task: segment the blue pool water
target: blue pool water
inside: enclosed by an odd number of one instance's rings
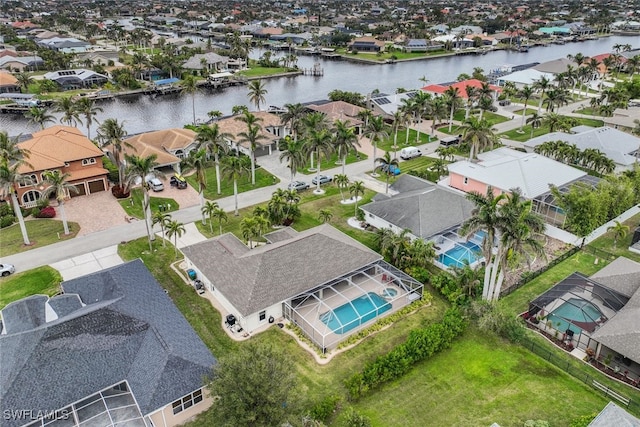
[[[551,326],[561,332],[571,329],[577,335],[581,333],[583,328],[590,330],[595,327],[595,323],[602,315],[598,308],[591,303],[581,299],[572,298],[565,302],[548,315],[548,319],[554,324]]]
[[[478,243],[469,240],[468,242],[456,243],[454,247],[443,253],[438,256],[438,261],[442,264],[448,267],[452,266],[463,267],[465,263],[465,260],[471,265],[481,258],[481,249]]]
[[[327,325],[332,331],[338,334],[343,334],[364,323],[391,309],[393,306],[382,297],[374,293],[370,292],[369,293],[340,306],[320,316],[321,321]]]

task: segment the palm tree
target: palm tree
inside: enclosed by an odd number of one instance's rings
[[[398,109],[393,115],[393,120],[392,129],[394,137],[393,144],[394,153],[394,157],[398,157],[397,156],[398,143],[397,142],[399,129],[407,123],[407,115],[402,109]],[[409,133],[407,128],[407,137]],[[343,172],[344,174],[344,169]]]
[[[316,154],[317,159],[316,180],[316,189],[313,193],[320,194],[324,192],[320,187],[320,179],[319,179],[321,168],[322,157],[328,158],[333,149],[331,142],[332,138],[330,132],[326,129],[312,129],[307,135],[305,143],[305,150],[310,153],[312,152]]]
[[[280,157],[279,155],[280,163],[285,159],[288,163],[288,168],[290,169],[291,177],[291,182],[293,182],[298,169],[304,165],[305,160],[304,145],[302,141],[297,141],[288,135],[279,142]]]
[[[32,77],[26,72],[20,72],[15,75],[15,76],[18,83],[21,89],[22,89],[22,93],[28,93],[29,85],[31,85],[34,81]]]
[[[546,93],[546,97],[542,103],[547,105],[547,111],[555,112],[555,107],[560,107],[564,105],[568,104],[569,100],[567,91],[564,89],[551,89]]]
[[[336,120],[334,124],[333,149],[338,152],[339,157],[341,154],[342,174],[345,174],[346,157],[350,151],[357,151],[357,147],[361,147],[354,129],[355,128],[349,126],[351,122],[347,121]]]
[[[358,203],[360,195],[364,195],[365,189],[364,183],[361,181],[355,181],[349,185],[349,191],[355,201],[354,216],[357,216]]]
[[[102,141],[102,145],[109,145],[112,157],[114,162],[118,168],[119,185],[122,189],[123,185],[123,180],[124,170],[121,158],[124,148],[133,148],[133,146],[127,142],[123,140],[126,137],[127,133],[124,128],[124,122],[119,123],[117,119],[108,118],[102,123],[98,129],[98,139]]]
[[[143,194],[143,208],[147,230],[150,251],[152,251],[152,241],[156,240],[152,228],[151,220],[150,199],[149,192],[150,186],[146,178],[150,175],[157,175],[161,177],[164,175],[155,169],[158,165],[156,161],[157,155],[153,154],[147,157],[142,157],[134,155],[129,155],[125,154],[125,159],[127,164],[126,173],[126,184],[127,188],[140,182]]]
[[[329,128],[329,123],[326,114],[319,112],[313,112],[303,116],[302,121],[302,126],[303,124],[305,138],[307,138],[309,133],[314,130],[327,129]],[[310,157],[310,167],[307,169],[310,171],[315,171],[314,160],[314,156],[315,152],[312,151],[309,153]]]
[[[323,222],[321,223],[326,223],[330,221],[333,216],[333,213],[328,209],[321,209],[319,212],[318,219]]]
[[[375,162],[379,165],[374,169],[380,169],[386,176],[386,183],[385,194],[388,194],[389,182],[390,177],[393,173],[392,171],[393,167],[397,167],[399,163],[398,158],[391,159],[389,152],[385,152],[384,156],[375,159]]]
[[[163,240],[163,247],[167,246],[166,245],[165,236],[165,228],[171,219],[171,215],[168,213],[160,211],[157,211],[152,214],[152,226],[155,226],[156,224],[160,224]]]
[[[283,105],[286,111],[281,115],[280,119],[282,123],[286,126],[288,125],[296,141],[298,137],[299,131],[306,109],[301,103],[289,104],[291,103]]]
[[[255,185],[255,151],[260,140],[268,139],[262,133],[262,128],[259,123],[262,119],[247,111],[243,115],[234,119],[244,122],[247,126],[247,130],[238,134],[240,138],[239,143],[248,143],[250,151],[251,171],[251,179],[252,185]]]
[[[339,189],[341,196],[341,201],[344,202],[344,197],[343,190],[347,188],[349,184],[349,179],[347,175],[345,174],[337,174],[336,176],[335,174],[333,181]]]
[[[222,172],[225,176],[233,181],[234,193],[235,206],[234,215],[237,216],[239,215],[238,210],[238,194],[237,181],[242,177],[248,172],[245,163],[241,157],[233,156],[226,156],[222,161]]]
[[[198,127],[196,134],[197,149],[204,148],[208,154],[213,154],[216,173],[217,194],[221,195],[220,155],[227,152],[229,147],[226,139],[231,138],[231,135],[227,133],[221,132],[218,124],[214,123],[213,125],[209,126],[206,125]]]
[[[28,119],[30,123],[33,123],[39,125],[42,131],[45,127],[45,124],[50,123],[54,123],[56,118],[52,115],[48,114],[48,110],[46,108],[42,108],[35,106],[29,108],[25,115]]]
[[[607,228],[607,231],[612,231],[614,240],[614,248],[617,248],[617,241],[625,238],[629,231],[629,226],[625,225],[621,223],[617,220],[614,220],[615,225],[612,225]]]
[[[480,120],[475,117],[471,117],[464,122],[460,129],[463,135],[462,140],[470,145],[470,161],[476,158],[478,153],[484,150],[488,145],[491,149],[494,143],[498,141],[491,124],[485,119]]]
[[[177,259],[177,238],[181,237],[186,231],[184,224],[179,222],[176,220],[172,220],[166,225],[167,229],[166,233],[168,238],[174,237],[174,254]]]
[[[242,235],[247,241],[247,244],[251,250],[253,246],[253,239],[259,236],[258,225],[258,216],[250,216],[243,218],[240,222],[240,227]]]
[[[28,185],[32,184],[31,178],[21,174],[17,171],[23,162],[17,161],[12,164],[2,161],[0,164],[0,198],[5,199],[10,198],[14,211],[15,216],[18,220],[23,239],[24,245],[28,246],[31,244],[27,233],[22,213],[17,199],[16,188],[19,185]]]
[[[524,107],[522,111],[522,118],[519,132],[523,133],[523,128],[525,124],[525,120],[528,103],[530,99],[535,95],[535,91],[532,86],[525,85],[518,93],[517,97],[524,100]]]
[[[217,202],[215,202],[207,200],[201,208],[201,212],[203,216],[203,224],[206,223],[206,218],[210,218],[211,220],[211,217],[214,211],[219,208],[219,206]],[[210,226],[210,231],[213,235],[212,226],[212,222],[214,222],[210,220],[209,222]]]
[[[471,268],[466,262],[465,265],[461,267],[454,265],[450,267],[457,287],[461,290],[461,294],[457,297],[461,298],[463,297],[467,299],[474,299],[482,283],[478,270]]]
[[[26,162],[26,158],[28,158],[30,153],[29,151],[18,146],[18,138],[9,138],[7,131],[0,131],[0,162],[7,164],[11,164],[16,161],[21,161],[23,165],[31,166]]]
[[[217,110],[212,110],[208,112],[207,111],[207,115],[210,119],[212,121],[219,119],[223,114],[221,111]]]
[[[560,127],[563,120],[563,117],[555,113],[548,113],[542,118],[542,122],[544,125],[549,127],[549,132],[554,132]]]
[[[536,112],[540,115],[544,99],[545,99],[545,94],[552,86],[551,81],[547,77],[543,76],[534,82],[533,87],[536,90],[540,92],[539,102],[538,107],[538,111]]]
[[[467,120],[469,116],[471,108],[476,99],[479,97],[478,90],[474,87],[470,85],[466,85],[465,87],[465,91],[467,99],[466,101],[465,116],[465,120]]]
[[[261,79],[251,81],[248,85],[248,91],[249,89],[248,95],[250,102],[256,105],[256,110],[260,111],[260,103],[266,103],[266,100],[265,96],[268,92],[263,83]]]
[[[96,124],[98,122],[95,118],[99,112],[103,112],[102,108],[96,105],[94,100],[85,97],[80,99],[77,103],[76,106],[78,113],[84,117],[87,128],[87,138],[91,140],[91,126],[95,120]]]
[[[537,113],[533,113],[532,116],[527,119],[526,118],[526,123],[530,125],[531,129],[530,138],[533,138],[534,129],[535,129],[541,126],[543,118]]]
[[[373,146],[373,152],[374,162],[373,167],[375,172],[376,163],[377,143],[389,137],[384,121],[383,116],[373,116],[369,121],[365,129],[365,136],[369,138]]]
[[[60,120],[61,123],[65,123],[69,126],[75,126],[79,123],[82,124],[79,116],[79,112],[74,101],[69,97],[63,97],[54,102],[54,110],[63,114]]]
[[[187,94],[191,96],[192,103],[193,125],[196,125],[195,99],[195,95],[197,91],[198,87],[197,80],[193,75],[187,75],[185,79],[181,82],[182,90],[182,94]]]
[[[446,101],[447,106],[448,106],[450,111],[449,122],[449,127],[448,131],[451,132],[453,123],[453,117],[456,109],[459,108],[462,99],[459,93],[459,88],[451,86],[445,90],[444,94]]]
[[[184,168],[185,172],[191,171],[191,170],[195,171],[196,179],[198,183],[198,190],[201,209],[204,205],[204,191],[207,187],[206,170],[206,161],[207,153],[205,148],[200,148],[189,152],[188,156],[181,163]],[[205,224],[205,219],[203,214],[202,219],[202,223]]]
[[[79,191],[77,187],[67,181],[71,175],[67,173],[62,173],[58,170],[49,170],[42,173],[45,183],[50,185],[42,192],[41,197],[42,200],[48,200],[50,195],[54,195],[57,201],[63,223],[64,233],[66,235],[70,234],[65,212],[64,207],[64,203],[70,191],[76,193]]]
[[[217,220],[219,228],[219,233],[221,236],[222,232],[222,222],[227,223],[228,219],[226,212],[221,208],[218,207],[214,209],[210,215],[210,221],[212,222],[214,218]]]

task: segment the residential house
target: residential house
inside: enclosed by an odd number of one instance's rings
[[[63,53],[82,53],[87,51],[92,46],[89,42],[78,40],[80,39],[65,37],[52,37],[47,39],[39,40],[38,44],[44,47]]]
[[[529,68],[498,77],[497,82],[498,86],[503,86],[509,82],[514,84],[517,89],[521,89],[525,86],[531,86],[544,77],[551,81],[555,80],[553,74],[540,71],[533,68]]]
[[[8,72],[4,71],[0,71],[0,94],[7,93],[16,93],[20,92],[20,86],[15,76]]]
[[[546,73],[555,75],[566,72],[569,65],[575,68],[576,64],[572,61],[566,58],[560,58],[554,60],[541,63],[533,67],[533,69]]]
[[[448,44],[456,49],[460,49],[471,48],[474,46],[474,41],[461,33],[459,34],[447,34],[434,37],[432,41],[446,45]]]
[[[348,50],[355,52],[361,52],[372,53],[383,52],[385,49],[385,43],[373,37],[366,37],[362,37],[356,38],[347,45]]]
[[[213,404],[203,383],[217,361],[140,259],[64,282],[60,285],[64,293],[53,297],[34,295],[9,304],[0,311],[2,318],[0,340],[0,400],[3,410],[23,415],[3,418],[4,427],[32,426],[52,422],[56,425],[75,426],[95,425],[110,426],[120,425],[169,427],[179,425]]]
[[[601,117],[605,125],[616,129],[631,130],[635,128],[640,120],[640,102],[635,106],[630,106],[626,109],[622,108],[618,108],[613,111],[613,115],[610,117]]]
[[[0,51],[0,69],[12,70],[20,72],[27,70],[33,70],[45,63],[42,58],[36,55],[23,56],[19,56],[17,52],[7,49]],[[21,52],[23,55],[25,52]]]
[[[334,102],[318,103],[312,103],[305,106],[310,110],[324,113],[331,124],[337,120],[348,121],[351,127],[355,129],[356,134],[360,134],[363,130],[364,123],[358,116],[358,114],[367,109],[342,101],[332,101]]]
[[[398,93],[390,95],[383,93],[372,94],[367,102],[374,115],[380,115],[388,120],[392,120],[393,116],[404,104],[405,100],[409,100],[416,95],[416,91],[410,91],[408,92]]]
[[[590,423],[587,427],[608,427],[612,426],[621,427],[631,427],[640,426],[640,419],[635,417],[613,402],[611,400],[603,409]]]
[[[31,178],[30,183],[18,185],[17,196],[20,205],[26,208],[35,206],[40,199],[42,193],[47,185],[44,181],[43,172],[49,170],[56,170],[70,175],[67,180],[76,187],[77,192],[69,192],[70,198],[104,191],[109,188],[107,178],[108,171],[103,168],[102,160],[104,153],[91,142],[81,131],[74,127],[56,125],[32,134],[31,138],[19,143],[19,147],[29,152],[28,163],[21,166],[18,172]]]
[[[228,326],[234,327],[236,322],[248,335],[259,331],[284,318],[297,325],[323,351],[334,348],[347,337],[373,321],[376,317],[390,314],[422,296],[422,284],[386,263],[380,255],[328,224],[324,224],[301,232],[286,228],[265,235],[268,244],[251,249],[231,233],[183,248],[187,266],[193,269],[225,311],[232,315]],[[350,319],[341,314],[355,304],[359,307]]]
[[[450,87],[457,88],[461,98],[465,99],[469,98],[466,91],[467,85],[476,89],[480,89],[485,82],[475,79],[469,79],[461,81],[449,83],[435,84],[428,85],[420,89],[435,96],[442,96]],[[489,86],[493,92],[494,101],[502,91],[501,87],[493,85],[489,85]]]
[[[581,151],[588,149],[595,149],[601,151],[604,155],[615,163],[616,167],[615,171],[619,172],[627,170],[632,170],[640,161],[640,138],[630,134],[607,126],[597,128],[585,127],[586,128],[576,133],[553,132],[530,139],[524,143],[525,149],[529,152],[533,152],[537,146],[549,141],[556,141],[560,140],[576,146]]]
[[[436,50],[444,49],[444,45],[440,43],[432,43],[425,39],[408,39],[402,47],[403,50],[410,53],[415,52],[426,52]]]
[[[62,90],[69,90],[87,88],[103,85],[108,81],[108,77],[90,70],[82,69],[74,69],[70,70],[61,70],[47,73],[43,76],[47,79],[54,81]]]
[[[266,155],[270,155],[277,146],[277,141],[288,135],[288,130],[277,115],[270,113],[261,111],[251,112],[259,119],[259,123],[262,128],[260,133],[264,138],[258,141],[254,155],[258,157]],[[250,147],[248,142],[242,142],[240,134],[247,131],[246,124],[236,118],[242,116],[233,116],[216,121],[221,132],[229,134],[228,142],[231,149],[238,149],[248,155],[250,154]]]
[[[222,56],[212,52],[209,52],[204,54],[195,54],[184,63],[183,64],[183,68],[190,70],[206,70],[209,72],[216,72],[227,69],[228,57]]]

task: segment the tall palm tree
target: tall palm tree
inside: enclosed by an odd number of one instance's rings
[[[530,125],[531,127],[530,138],[533,138],[534,129],[539,128],[542,124],[543,118],[537,113],[533,113],[530,117],[526,119],[526,123]]]
[[[54,110],[62,114],[60,121],[61,123],[65,123],[69,126],[77,126],[78,124],[82,124],[77,107],[75,103],[70,96],[59,98],[54,104]]]
[[[520,129],[519,130],[522,134],[525,123],[526,112],[529,100],[534,96],[535,92],[532,86],[525,85],[518,93],[518,97],[524,101],[524,107],[522,111],[522,117]]]
[[[7,164],[11,164],[16,161],[21,161],[24,165],[31,166],[26,161],[30,153],[29,151],[18,146],[18,138],[9,138],[7,131],[0,131],[0,162]]]
[[[561,106],[569,103],[569,96],[567,90],[558,88],[549,90],[546,94],[546,97],[542,103],[547,105],[547,111],[554,112],[556,107],[560,108]]]
[[[156,175],[162,177],[164,174],[154,169],[159,165],[156,161],[157,155],[153,154],[147,157],[142,157],[134,155],[129,155],[125,154],[125,159],[127,164],[126,173],[126,185],[128,188],[140,182],[143,194],[143,209],[147,231],[150,251],[152,251],[152,243],[155,239],[155,234],[153,233],[151,220],[150,197],[149,192],[150,186],[146,178],[150,175]]]
[[[322,157],[328,158],[330,155],[333,149],[331,142],[331,133],[326,129],[313,129],[308,134],[305,141],[305,150],[308,152],[315,152],[318,162],[316,172],[316,190],[313,191],[317,194],[323,193],[323,191],[320,187],[320,179],[319,179],[321,168]]]
[[[280,154],[279,159],[281,163],[284,159],[287,161],[291,176],[291,182],[293,182],[298,169],[304,165],[305,161],[304,142],[292,138],[288,135],[279,142],[279,148]]]
[[[257,149],[257,145],[259,141],[267,139],[265,135],[262,134],[262,128],[260,124],[263,118],[259,118],[252,113],[245,111],[243,115],[235,118],[236,120],[244,122],[247,126],[247,130],[238,134],[240,144],[241,143],[246,143],[249,145],[251,166],[251,179],[252,185],[255,185],[255,150]]]
[[[102,113],[103,109],[95,104],[95,101],[91,99],[85,97],[77,101],[76,107],[79,114],[83,116],[87,127],[87,138],[91,140],[91,126],[95,120],[96,124],[97,122],[96,117],[99,112]]]
[[[302,121],[302,119],[306,113],[306,107],[299,103],[293,104],[289,103],[284,105],[286,111],[281,115],[280,119],[282,123],[286,126],[288,125],[295,140],[297,141]]]
[[[194,170],[198,184],[198,190],[201,210],[204,205],[204,191],[207,187],[206,168],[207,153],[205,148],[202,148],[190,151],[188,155],[181,164],[183,165],[185,172]],[[202,223],[205,224],[205,219],[203,214],[202,219]]]
[[[212,222],[211,218],[214,211],[219,208],[219,206],[217,202],[215,202],[207,200],[201,208],[201,212],[203,216],[203,219],[209,218],[210,230],[210,231],[213,235],[212,226]],[[203,222],[206,223],[206,221]]]
[[[341,196],[341,201],[344,202],[344,197],[343,190],[347,188],[349,184],[349,179],[347,175],[345,174],[337,174],[336,176],[335,174],[333,181],[335,184],[339,189]]]
[[[233,156],[226,156],[222,161],[222,172],[225,176],[233,181],[234,195],[235,206],[234,215],[237,216],[239,215],[238,210],[238,194],[237,181],[242,177],[248,172],[245,163],[241,157]]]
[[[226,213],[222,208],[218,207],[213,210],[213,211],[210,215],[210,221],[213,221],[213,219],[216,219],[218,223],[219,229],[219,233],[221,236],[222,232],[222,223],[226,223],[228,220],[228,218]]]
[[[22,91],[22,93],[28,93],[29,85],[31,85],[34,81],[34,79],[26,72],[20,72],[15,75],[15,76],[18,83]]]
[[[407,122],[407,116],[405,112],[400,108],[393,114],[393,119],[392,129],[394,137],[393,144],[394,153],[394,157],[397,157],[398,141],[397,143],[398,137],[398,133],[401,127],[403,127]],[[407,137],[409,132],[407,128]]]
[[[98,127],[98,138],[102,143],[102,145],[109,145],[114,162],[118,168],[119,186],[123,188],[124,166],[121,160],[121,156],[124,151],[124,148],[133,148],[132,145],[124,140],[127,134],[126,130],[124,128],[124,122],[119,123],[117,119],[108,118]]]
[[[21,161],[17,161],[12,164],[2,161],[0,164],[0,198],[5,199],[10,198],[14,211],[15,216],[18,220],[23,239],[24,245],[28,246],[31,244],[26,229],[23,216],[17,198],[16,187],[19,185],[28,185],[32,184],[31,178],[27,176],[20,174],[18,170],[21,165]]]
[[[444,94],[446,101],[448,107],[450,112],[449,121],[449,126],[448,131],[451,132],[453,124],[453,117],[455,112],[459,107],[462,101],[459,91],[457,87],[450,86],[445,90]]]
[[[545,98],[545,94],[552,86],[551,81],[547,77],[543,76],[537,80],[533,84],[533,88],[540,92],[538,108],[537,112],[539,116],[541,113],[543,102]]]
[[[171,215],[168,213],[160,211],[157,211],[152,213],[152,226],[158,224],[160,225],[163,239],[163,247],[167,246],[166,245],[165,236],[165,229],[167,225],[171,219]]]
[[[373,146],[373,152],[374,162],[373,167],[375,171],[376,164],[377,146],[378,142],[383,140],[389,137],[384,121],[383,116],[374,116],[370,118],[370,119],[366,128],[364,135],[369,138]]]
[[[385,194],[388,194],[389,180],[392,174],[392,167],[397,167],[399,163],[398,159],[396,158],[391,159],[390,153],[385,152],[383,157],[380,157],[375,160],[378,165],[376,168],[382,171],[386,176],[386,181]]]
[[[231,138],[230,134],[223,132],[221,132],[218,124],[214,122],[211,126],[205,125],[198,127],[196,131],[196,140],[198,149],[202,148],[206,150],[209,155],[213,154],[216,173],[217,194],[221,195],[220,155],[228,152],[229,145],[228,147],[227,139]]]
[[[480,120],[475,117],[471,117],[464,122],[460,129],[462,133],[462,140],[470,145],[470,160],[477,158],[477,154],[482,151],[487,147],[492,148],[494,143],[496,143],[498,139],[490,123],[485,119]]]
[[[466,85],[465,87],[465,91],[467,100],[466,101],[465,116],[465,120],[467,120],[469,116],[470,112],[471,109],[475,101],[479,98],[479,94],[477,88],[474,88],[476,87],[470,85]]]
[[[327,117],[325,113],[319,112],[313,112],[305,115],[302,119],[302,126],[304,130],[304,137],[307,138],[310,132],[314,130],[329,129],[330,124]],[[310,158],[310,165],[308,169],[310,171],[315,171],[314,158],[315,151],[311,151],[309,154]]]
[[[341,156],[342,170],[342,174],[345,174],[346,158],[349,152],[353,151],[357,151],[357,147],[360,147],[360,143],[353,127],[351,127],[349,121],[336,120],[334,123],[333,150],[338,152],[339,156]]]
[[[261,79],[251,81],[248,85],[248,95],[250,102],[256,105],[256,109],[260,112],[260,104],[266,103],[266,99],[265,96],[268,92],[263,83]]]
[[[359,196],[364,195],[365,189],[364,183],[361,181],[355,181],[349,185],[349,191],[352,196],[354,199],[355,203],[354,212],[354,216],[357,216],[357,212],[358,206]]]
[[[260,233],[259,232],[258,216],[250,216],[243,218],[240,222],[240,229],[243,237],[247,240],[247,244],[251,250],[254,247],[253,242],[254,238],[258,237]]]
[[[624,239],[627,235],[629,231],[629,226],[625,225],[621,223],[617,220],[614,221],[615,224],[608,227],[606,231],[612,231],[614,239],[614,248],[617,248],[617,243],[619,239]]]
[[[184,224],[179,222],[176,220],[170,220],[166,226],[167,228],[166,234],[169,239],[172,237],[174,238],[174,256],[177,257],[177,238],[181,237],[186,231]]]
[[[25,115],[28,119],[30,123],[38,124],[42,130],[44,129],[46,124],[55,122],[55,117],[48,113],[48,109],[35,106],[29,108]]]
[[[182,93],[187,94],[191,96],[192,103],[193,125],[196,125],[195,97],[198,87],[197,80],[194,76],[190,74],[183,80],[181,84],[182,88]]]
[[[67,173],[62,173],[58,170],[49,170],[42,173],[45,182],[49,185],[41,194],[41,200],[47,200],[52,195],[54,195],[57,201],[63,223],[64,233],[66,235],[70,234],[65,212],[64,205],[65,199],[69,196],[69,192],[77,193],[79,191],[77,187],[67,181],[71,175]]]

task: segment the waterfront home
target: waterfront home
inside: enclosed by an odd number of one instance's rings
[[[20,92],[20,86],[18,82],[17,78],[10,73],[5,71],[0,71],[0,94],[5,93],[16,93]]]
[[[104,153],[98,148],[77,128],[68,126],[56,125],[37,132],[33,133],[30,138],[17,144],[20,148],[29,151],[28,162],[20,166],[19,172],[29,177],[31,182],[18,185],[16,189],[19,204],[26,208],[34,207],[40,199],[42,193],[48,186],[43,177],[43,172],[49,170],[59,170],[62,174],[69,173],[67,181],[76,187],[77,192],[68,192],[69,198],[104,191],[108,188],[107,176],[108,171],[103,168],[102,160]]]
[[[437,96],[443,95],[450,87],[457,88],[460,98],[467,99],[468,95],[466,91],[467,85],[476,89],[480,89],[485,82],[475,79],[469,79],[457,82],[441,84],[431,84],[421,88],[422,91]],[[494,101],[502,91],[501,87],[493,85],[489,85],[489,86],[493,92]]]
[[[0,69],[23,71],[28,70],[32,70],[44,64],[44,62],[42,58],[36,55],[28,55],[29,52],[20,52],[20,55],[26,55],[28,56],[19,56],[15,50],[9,49],[2,49],[0,52]]]
[[[566,72],[569,66],[574,67],[576,66],[574,62],[566,58],[559,58],[554,60],[541,63],[533,67],[533,69],[543,72],[548,73],[555,75]]]
[[[19,414],[29,411],[27,417],[4,417],[2,425],[8,427],[42,425],[57,419],[54,425],[77,426],[113,425],[170,427],[179,425],[213,404],[203,384],[217,361],[140,259],[128,263],[63,282],[61,294],[55,296],[35,295],[8,304],[0,313],[2,317],[0,340],[0,400],[3,410]]]
[[[70,37],[52,37],[45,39],[39,40],[37,43],[41,46],[63,53],[68,53],[68,54],[85,52],[92,46],[89,42]]]
[[[320,112],[325,114],[330,123],[333,123],[337,120],[348,121],[350,126],[355,129],[356,134],[360,134],[363,130],[364,123],[358,116],[358,114],[367,109],[342,101],[331,101],[333,102],[320,103],[316,103],[305,105],[310,110]]]
[[[261,127],[260,133],[264,138],[257,142],[257,147],[253,154],[257,157],[272,154],[272,151],[277,148],[277,141],[289,134],[289,130],[281,121],[279,116],[268,112],[260,111],[252,112],[259,120],[259,124]],[[238,149],[242,152],[248,155],[250,154],[250,147],[248,142],[242,140],[240,134],[247,131],[246,123],[236,119],[241,115],[237,115],[216,121],[221,132],[229,135],[227,141],[231,149]]]
[[[388,94],[382,93],[372,94],[368,102],[369,107],[372,111],[374,115],[380,115],[388,120],[392,120],[394,114],[404,105],[403,100],[411,99],[415,95],[415,91],[392,94]]]
[[[217,72],[228,68],[227,64],[229,59],[228,57],[222,56],[212,52],[210,52],[203,54],[196,54],[190,57],[187,61],[183,63],[182,68],[189,70],[206,70],[209,72]]]
[[[108,81],[108,77],[90,70],[84,69],[72,69],[68,70],[60,70],[46,73],[44,77],[49,80],[53,81],[63,90],[69,90],[87,88],[102,85]]]
[[[509,82],[514,84],[517,89],[521,89],[525,86],[531,86],[544,77],[553,82],[554,76],[553,74],[540,71],[533,68],[523,69],[497,78],[497,85],[502,86]]]
[[[422,296],[423,285],[385,262],[380,255],[328,224],[324,224],[301,232],[288,227],[265,235],[268,244],[251,249],[230,232],[226,234],[183,248],[187,267],[193,269],[227,314],[233,315],[228,326],[249,334],[263,330],[271,324],[287,319],[302,329],[309,339],[324,351],[333,349],[342,341],[379,317],[393,313]]]
[[[406,52],[411,52],[409,53],[418,52],[426,52],[436,50],[444,49],[444,45],[441,43],[432,43],[425,39],[409,39],[402,45],[402,49]]]
[[[363,37],[355,38],[352,42],[348,43],[347,47],[349,51],[356,52],[361,52],[372,53],[383,52],[385,49],[385,43],[373,37],[368,37],[367,36]]]

